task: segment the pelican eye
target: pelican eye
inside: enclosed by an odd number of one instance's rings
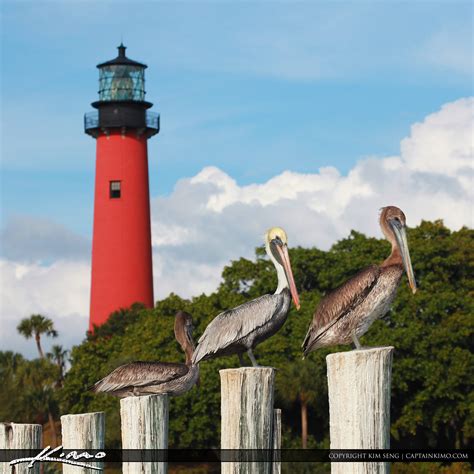
[[[398,216],[395,216],[389,219],[389,220],[392,226],[394,226],[400,229],[404,227],[404,224]]]
[[[279,245],[282,246],[283,244],[283,242],[279,236],[277,236],[273,239],[273,243],[274,242]]]

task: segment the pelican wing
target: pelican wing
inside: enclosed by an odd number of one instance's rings
[[[309,352],[312,346],[321,334],[343,317],[361,302],[371,290],[375,284],[380,274],[380,267],[376,265],[372,265],[360,271],[340,286],[327,295],[322,299],[313,316],[313,319],[302,346],[305,353]]]
[[[117,368],[108,375],[94,385],[91,389],[95,392],[113,392],[132,387],[141,387],[161,384],[185,375],[189,369],[185,364],[161,362],[142,362],[141,361],[128,363]]]
[[[200,338],[195,352],[193,356],[193,363],[196,364],[205,357],[213,354],[244,338],[260,327],[268,323],[284,301],[280,293],[274,295],[265,295],[245,303],[235,308],[221,313],[211,321]]]

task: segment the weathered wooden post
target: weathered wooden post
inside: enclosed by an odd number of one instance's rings
[[[38,424],[0,423],[0,449],[41,449],[42,435],[42,426]],[[28,462],[14,465],[10,467],[9,463],[0,463],[0,473],[5,474],[9,473],[22,474],[38,474],[40,471],[39,463],[35,463],[31,469],[28,468]]]
[[[167,449],[168,445],[168,437],[169,403],[167,395],[149,395],[151,396],[129,397],[125,398],[120,401],[121,422],[122,436],[122,449]],[[167,462],[124,462],[122,472],[126,474],[150,473],[157,474],[165,474],[167,471]]]
[[[281,450],[281,409],[274,409],[273,428],[273,450]],[[279,460],[273,463],[272,469],[272,474],[281,474],[281,460]]]
[[[70,414],[61,416],[62,437],[62,445],[64,449],[74,449],[78,450],[97,449],[104,449],[105,445],[105,416],[104,412],[94,412],[96,413],[74,414]],[[68,474],[90,473],[97,472],[87,468],[63,464],[63,473]],[[83,462],[93,466],[103,468],[103,462],[90,462],[85,459],[80,459],[79,462]]]
[[[329,397],[330,423],[330,449],[388,449],[390,445],[390,410],[391,372],[393,347],[379,347],[332,354],[327,356],[327,366]],[[382,462],[332,462],[331,467],[332,474],[387,474],[390,470],[390,464]]]
[[[242,367],[244,368],[220,370],[221,384],[221,449],[263,449],[270,450],[274,447],[273,435],[274,409],[273,411],[275,369],[270,367]],[[221,474],[270,474],[272,470],[272,462],[222,462]]]

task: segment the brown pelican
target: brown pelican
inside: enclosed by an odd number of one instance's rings
[[[354,343],[357,349],[362,349],[358,338],[365,334],[372,323],[388,311],[397,291],[404,269],[407,273],[409,284],[414,294],[416,290],[416,284],[408,248],[406,233],[406,219],[404,213],[398,208],[394,206],[383,207],[380,216],[380,226],[385,237],[392,245],[391,255],[381,265],[372,265],[362,270],[336,289],[323,298],[314,314],[312,322],[302,345],[304,356],[317,348],[340,344]]]
[[[243,366],[242,354],[246,351],[253,365],[258,366],[252,351],[256,345],[276,333],[283,325],[287,317],[292,298],[298,310],[299,308],[299,299],[291,268],[287,245],[287,236],[283,228],[275,227],[266,232],[265,243],[266,252],[276,268],[278,279],[278,285],[274,294],[267,294],[222,313],[215,317],[207,327],[200,339],[192,360],[195,365],[200,361],[224,355],[238,354],[240,362]]]
[[[136,396],[158,394],[180,395],[190,390],[198,380],[199,374],[199,367],[191,362],[194,349],[194,343],[192,337],[192,322],[191,315],[183,311],[177,311],[175,319],[174,330],[176,339],[186,354],[186,363],[152,362],[144,362],[140,361],[128,363],[117,368],[93,386],[91,390],[95,392],[105,392],[120,397]]]

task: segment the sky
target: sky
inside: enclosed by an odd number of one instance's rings
[[[1,235],[0,350],[15,350],[34,357],[35,345],[15,334],[19,320],[37,312],[53,318],[61,336],[54,342],[70,347],[83,339],[88,319],[95,155],[95,141],[83,133],[83,116],[97,99],[98,73],[95,65],[116,56],[116,48],[123,40],[129,57],[147,64],[146,77],[147,98],[161,116],[161,132],[149,141],[149,157],[155,299],[164,298],[172,291],[186,297],[212,291],[218,286],[223,266],[243,255],[251,259],[267,227],[280,224],[287,230],[291,245],[315,246],[325,249],[354,229],[380,238],[377,222],[378,208],[388,204],[399,205],[406,213],[409,225],[416,225],[423,219],[442,219],[452,229],[473,225],[473,4],[467,1],[261,2],[175,2],[3,1],[1,5]]]

